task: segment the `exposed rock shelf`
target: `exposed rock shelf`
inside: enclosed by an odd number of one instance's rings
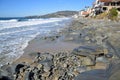
[[[120,23],[111,21],[100,20],[88,19],[81,18],[73,21],[69,28],[66,29],[61,32],[60,31],[59,37],[55,38],[57,37],[53,36],[54,40],[51,41],[57,41],[55,40],[61,38],[61,41],[66,42],[79,43],[80,45],[81,46],[76,48],[71,52],[64,52],[62,51],[59,53],[54,54],[50,53],[43,53],[35,52],[33,56],[35,57],[33,61],[30,63],[25,62],[12,65],[11,64],[1,67],[0,72],[0,77],[6,78],[10,78],[16,80],[119,80],[120,78],[119,73],[120,75],[120,59],[119,61],[120,55],[119,53],[120,49],[120,32],[119,34],[120,27]],[[44,39],[50,39],[46,37],[45,37]]]

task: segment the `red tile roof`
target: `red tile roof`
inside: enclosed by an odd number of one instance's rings
[[[120,0],[98,0],[101,2],[109,2],[120,1]]]
[[[89,13],[85,11],[81,13],[83,14],[81,15],[88,15]]]
[[[111,2],[113,0],[98,0],[101,2]]]

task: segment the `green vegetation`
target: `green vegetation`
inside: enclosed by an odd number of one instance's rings
[[[113,8],[108,11],[110,12],[107,12],[107,11],[100,14],[94,17],[94,18],[99,19],[104,19],[117,20],[115,21],[119,20],[118,17],[118,12],[116,8]]]
[[[112,20],[117,20],[118,16],[118,13],[116,8],[112,8],[112,10],[111,8],[108,14],[108,18]]]
[[[108,12],[104,12],[100,14],[95,17],[95,18],[100,19],[107,19],[108,15]]]

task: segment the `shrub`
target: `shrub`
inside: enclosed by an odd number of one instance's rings
[[[112,20],[117,20],[118,14],[118,13],[116,8],[112,8],[112,10],[111,8],[108,14],[108,18]]]

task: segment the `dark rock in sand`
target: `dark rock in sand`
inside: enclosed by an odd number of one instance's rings
[[[72,53],[72,54],[76,55],[83,56],[85,57],[89,55],[93,52],[95,52],[97,51],[89,46],[81,46],[79,47],[74,49]]]
[[[105,57],[108,58],[112,58],[113,56],[113,54],[106,54]]]
[[[15,69],[15,73],[18,74],[20,73],[20,69],[24,67],[26,65],[22,64],[18,64]]]
[[[51,68],[53,64],[53,61],[47,59],[43,61],[38,62],[43,65],[44,68],[43,68],[45,72],[48,72]]]
[[[0,80],[13,80],[11,79],[10,78],[6,76],[2,76],[1,78],[0,76]]]
[[[75,80],[107,80],[105,72],[105,70],[90,70],[92,71],[87,71],[80,74],[73,79]]]
[[[81,64],[86,66],[90,66],[95,65],[95,59],[93,59],[90,57],[83,57],[82,59],[82,63]]]
[[[120,80],[120,63],[116,63],[120,61],[115,60],[117,61],[114,61],[111,63],[106,71],[107,76],[109,80]]]
[[[88,68],[84,66],[80,66],[75,69],[80,73],[85,72],[87,69]]]
[[[72,52],[73,55],[81,56],[85,57],[89,57],[93,59],[94,61],[95,57],[98,57],[103,56],[108,53],[108,50],[107,49],[102,47],[103,46],[99,46],[95,45],[96,46],[81,46],[77,48],[75,48]]]
[[[120,80],[120,70],[118,70],[118,71],[114,73],[114,74],[110,76],[109,80]]]
[[[0,68],[0,76],[6,76],[11,78],[12,79],[13,78],[14,70],[14,66],[13,66],[9,64],[7,65],[5,65]]]
[[[0,70],[0,78],[3,76],[8,76],[8,72],[1,69]]]
[[[15,69],[16,74],[20,74],[15,76],[19,77],[17,78],[19,79],[22,77],[23,80],[74,80],[72,79],[77,80],[120,80],[120,64],[118,64],[119,61],[115,60],[119,58],[115,58],[118,57],[120,57],[119,54],[120,51],[119,44],[120,43],[116,44],[116,42],[119,42],[119,35],[116,36],[117,33],[111,29],[113,29],[116,27],[112,27],[106,26],[108,22],[101,21],[97,20],[93,20],[89,19],[90,20],[84,19],[80,20],[77,20],[72,23],[70,28],[67,30],[61,33],[60,35],[63,35],[61,39],[64,38],[65,41],[75,42],[76,43],[80,43],[80,45],[85,45],[74,49],[70,54],[64,53],[58,53],[53,55],[49,53],[38,53],[35,62],[31,64],[29,70],[24,67],[24,64],[18,64]],[[6,71],[5,72],[0,70],[0,78],[9,78],[6,76],[10,75],[7,73],[7,70],[10,74],[11,72],[10,68],[5,68]],[[47,41],[51,42],[51,40],[53,41],[60,37],[59,35],[54,35],[56,36],[48,36],[44,38]],[[30,54],[33,55],[37,55],[35,54]],[[112,24],[114,23],[110,23],[110,25]],[[120,30],[118,29],[117,29],[115,30]],[[107,69],[105,68],[108,67]],[[24,69],[25,71],[22,70]],[[97,26],[96,24],[97,22]],[[112,62],[112,66],[111,64]]]
[[[102,56],[103,57],[98,57],[96,58],[96,62],[99,62],[108,63],[109,61],[106,57]]]
[[[46,60],[52,60],[54,56],[52,54],[48,53],[44,53],[42,54],[41,55],[41,56],[43,59],[44,60],[48,59]]]
[[[30,71],[28,76],[28,80],[34,80],[34,72],[32,71]]]

